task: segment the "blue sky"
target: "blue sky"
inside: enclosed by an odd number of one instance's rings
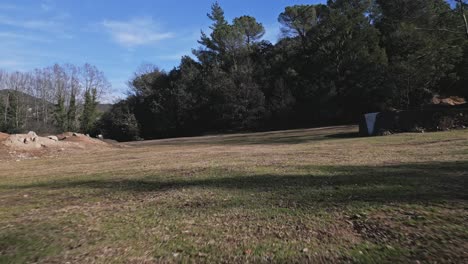
[[[206,14],[214,0],[118,0],[0,0],[0,69],[11,71],[27,71],[48,66],[57,63],[69,63],[80,65],[87,62],[96,66],[103,71],[112,85],[114,96],[121,97],[126,89],[126,82],[140,65],[151,63],[163,69],[169,70],[178,65],[181,56],[190,54],[192,48],[197,48],[200,30],[207,30],[210,24]],[[219,0],[228,20],[241,15],[252,15],[266,27],[265,39],[275,42],[279,34],[278,16],[286,6],[297,4],[311,4],[325,1],[311,0]]]

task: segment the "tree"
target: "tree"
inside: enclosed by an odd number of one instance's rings
[[[375,23],[385,37],[382,41],[389,59],[389,76],[387,85],[394,93],[394,106],[405,109],[417,107],[423,104],[435,94],[444,91],[439,86],[440,81],[455,76],[454,69],[462,57],[462,46],[457,44],[458,33],[439,29],[451,28],[455,21],[455,16],[447,2],[440,0],[429,1],[421,0],[403,0],[389,1],[377,0],[381,14],[374,16],[379,18]]]
[[[282,26],[281,30],[285,36],[292,37],[298,36],[301,40],[303,48],[305,49],[307,33],[318,23],[316,10],[314,5],[296,5],[294,6],[286,7],[284,11],[279,16],[278,21]]]
[[[67,130],[71,131],[75,131],[76,129],[76,123],[75,125],[76,119],[77,108],[76,103],[76,96],[74,91],[71,92],[70,99],[67,114]]]
[[[206,47],[210,50],[216,53],[224,53],[227,49],[225,40],[227,35],[231,33],[231,28],[225,18],[223,10],[217,1],[211,6],[211,13],[207,14],[208,18],[214,22],[210,28],[212,32],[209,37],[202,30],[200,39],[198,43]]]
[[[234,27],[243,35],[244,39],[245,42],[248,47],[250,47],[251,43],[257,41],[261,39],[265,33],[265,30],[262,24],[257,22],[255,18],[248,16],[240,16],[242,17],[235,18],[233,22]]]
[[[81,117],[81,131],[84,133],[90,133],[93,131],[96,120],[97,100],[97,89],[94,88],[86,91],[85,92],[83,110]]]
[[[3,116],[4,118],[5,104],[5,98],[2,96],[0,96],[0,127],[0,131],[4,131],[5,129],[5,124],[6,126]]]
[[[461,33],[460,13],[465,16],[464,5],[450,6],[443,0],[329,0],[326,4],[289,6],[278,17],[284,37],[274,44],[261,40],[265,32],[263,26],[254,17],[242,16],[227,21],[222,8],[217,2],[212,5],[208,18],[212,21],[210,34],[201,31],[200,46],[192,52],[197,58],[183,57],[179,66],[167,72],[151,67],[137,73],[130,83],[131,91],[128,98],[115,108],[116,115],[107,114],[105,123],[119,131],[119,138],[129,138],[136,134],[143,138],[154,138],[200,134],[205,132],[300,127],[352,122],[363,113],[385,110],[390,107],[407,109],[422,107],[435,93],[466,95],[468,55],[468,43]],[[87,85],[97,78],[84,78],[84,87],[94,87]]]
[[[457,0],[459,6],[460,14],[462,18],[464,23],[465,31],[467,39],[468,39],[468,21],[466,17],[465,8],[465,7],[467,4],[462,0]]]
[[[102,133],[106,138],[111,138],[120,141],[130,141],[139,139],[139,133],[140,133],[137,120],[130,105],[128,101],[122,101],[112,106],[111,111],[105,113],[102,117],[99,122],[99,127]]]
[[[55,105],[55,113],[54,111],[55,120],[57,127],[60,131],[60,132],[64,132],[66,130],[67,126],[67,113],[65,107],[65,100],[63,95],[62,94],[58,94],[57,98],[57,102]]]

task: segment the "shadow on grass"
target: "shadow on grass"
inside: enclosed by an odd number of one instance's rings
[[[351,132],[347,133],[342,133],[332,134],[325,136],[328,138],[342,139],[355,138],[362,137],[359,134],[359,132]]]
[[[192,145],[201,145],[205,144],[216,145],[263,145],[300,144],[308,142],[319,141],[334,139],[342,139],[356,137],[358,136],[357,127],[355,126],[339,126],[337,127],[331,127],[308,129],[281,131],[264,132],[244,134],[236,134],[213,136],[198,137],[155,140],[136,142],[130,142],[125,144],[132,146],[172,145],[181,145],[185,146]]]
[[[357,201],[380,203],[403,202],[421,202],[459,200],[468,200],[468,195],[466,191],[468,187],[468,160],[459,162],[447,162],[408,164],[385,166],[341,166],[299,167],[299,171],[320,171],[320,175],[316,175],[307,173],[294,175],[289,174],[283,175],[266,174],[262,175],[254,175],[239,172],[223,177],[222,172],[213,174],[210,176],[200,175],[196,177],[186,178],[177,175],[171,180],[160,180],[166,178],[160,175],[133,180],[105,180],[57,181],[28,185],[12,186],[2,185],[0,189],[18,189],[41,188],[53,189],[84,188],[102,189],[106,192],[160,192],[181,189],[197,188],[206,189],[222,189],[243,191],[250,194],[258,194],[265,195],[270,199],[284,199],[289,202],[307,204],[318,202],[335,203],[349,203]]]

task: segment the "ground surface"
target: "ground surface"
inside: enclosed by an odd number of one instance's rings
[[[55,158],[0,162],[0,263],[67,263],[240,262],[316,263],[325,262],[392,263],[396,261],[408,263],[468,263],[468,131],[416,134],[406,134],[372,138],[355,138],[356,127],[331,128],[144,142],[132,144],[128,147],[111,149]]]

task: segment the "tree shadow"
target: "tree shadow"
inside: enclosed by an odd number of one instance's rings
[[[468,161],[459,162],[445,162],[406,164],[385,166],[311,166],[295,168],[304,171],[322,171],[321,175],[305,173],[281,175],[269,174],[255,175],[240,172],[228,177],[219,176],[187,178],[181,176],[165,177],[170,180],[161,180],[161,176],[148,177],[132,180],[78,180],[58,181],[16,186],[6,185],[0,186],[0,189],[21,189],[40,188],[53,189],[86,188],[99,189],[105,192],[131,192],[135,193],[160,192],[182,189],[198,188],[203,189],[220,189],[241,191],[251,195],[260,194],[265,195],[275,204],[275,199],[297,204],[309,205],[313,203],[326,203],[347,205],[357,201],[382,204],[383,203],[406,202],[431,202],[457,200],[468,200],[468,195],[466,191],[468,184]],[[331,174],[323,177],[323,173]]]
[[[347,133],[340,133],[328,135],[327,134],[326,138],[343,139],[355,138],[362,137],[359,134],[359,132],[351,132]]]
[[[171,139],[154,140],[124,143],[127,145],[138,147],[139,146],[166,145],[171,145],[175,146],[180,145],[184,146],[210,144],[211,145],[271,145],[294,144],[300,144],[308,142],[319,141],[334,139],[343,139],[353,137],[359,133],[356,131],[357,127],[352,125],[348,126],[344,126],[320,128],[279,131],[263,132],[244,134],[216,135],[200,137],[179,138]]]

